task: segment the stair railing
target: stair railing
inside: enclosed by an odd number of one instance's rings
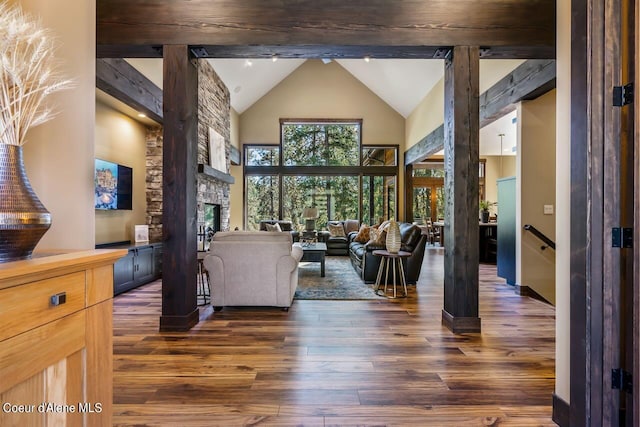
[[[554,242],[540,231],[532,225],[528,224],[525,224],[523,228],[531,233],[543,242],[546,244],[540,247],[541,250],[545,250],[548,246],[549,247],[555,250],[556,248],[555,242]]]

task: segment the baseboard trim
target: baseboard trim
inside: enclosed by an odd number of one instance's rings
[[[184,332],[188,331],[199,322],[199,311],[197,307],[195,310],[190,313],[186,315],[162,315],[160,318],[160,332]]]
[[[570,427],[570,407],[568,403],[554,393],[553,392],[552,401],[552,420],[561,427]]]
[[[522,296],[527,296],[553,306],[553,304],[547,300],[530,287],[525,285],[515,284],[514,286],[516,294]]]
[[[481,333],[481,318],[477,317],[466,317],[454,316],[449,313],[444,309],[442,311],[442,324],[452,331],[452,332],[457,334],[462,333]]]

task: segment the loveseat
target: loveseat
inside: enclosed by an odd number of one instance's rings
[[[286,232],[290,233],[294,242],[299,241],[299,232],[293,229],[291,221],[283,220],[262,220],[259,224],[259,231],[270,231],[267,229],[267,225],[273,225],[278,224],[282,232]]]
[[[415,284],[420,274],[427,238],[427,236],[422,234],[422,230],[418,226],[408,223],[398,222],[401,238],[401,250],[411,252],[411,257],[402,258],[407,284]],[[365,243],[359,242],[352,239],[349,244],[349,254],[352,265],[365,283],[375,283],[375,282],[382,257],[373,255],[373,250],[385,249],[385,244],[382,242],[377,244],[370,241]]]
[[[234,231],[236,232],[218,232],[213,237],[208,255],[204,258],[203,263],[208,273],[211,286],[212,305],[216,308],[227,306],[273,306],[287,308],[291,305],[298,283],[298,264],[304,252],[300,247],[292,247],[292,238],[290,233],[268,232]]]
[[[318,240],[327,244],[327,255],[349,255],[349,243],[357,233],[359,228],[359,220],[344,220],[342,221],[328,221],[328,228],[330,225],[342,230],[343,236],[332,235],[330,231],[322,231],[318,232]]]

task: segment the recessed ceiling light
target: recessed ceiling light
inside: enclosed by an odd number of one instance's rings
[[[144,115],[146,114],[140,113],[139,112],[138,117],[142,118],[146,118],[148,116]]]
[[[276,62],[278,60],[278,56],[277,54],[273,54],[272,57],[272,62]]]
[[[251,67],[253,64],[251,60],[249,59],[248,58],[245,62],[245,67]]]
[[[234,93],[239,93],[242,89],[242,87],[240,86],[236,86],[234,89]]]
[[[322,58],[321,60],[324,64],[328,64],[332,62],[332,59],[330,58]]]
[[[367,55],[368,56],[364,56],[364,58],[363,58],[365,62],[370,62],[371,58],[371,57]]]

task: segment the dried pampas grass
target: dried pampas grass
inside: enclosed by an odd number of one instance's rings
[[[20,146],[24,144],[27,131],[31,128],[50,120],[53,116],[53,111],[45,105],[44,100],[49,94],[71,87],[71,81],[63,79],[56,73],[54,56],[55,50],[54,40],[50,33],[36,21],[24,14],[18,6],[11,6],[5,1],[0,1],[0,143]]]

